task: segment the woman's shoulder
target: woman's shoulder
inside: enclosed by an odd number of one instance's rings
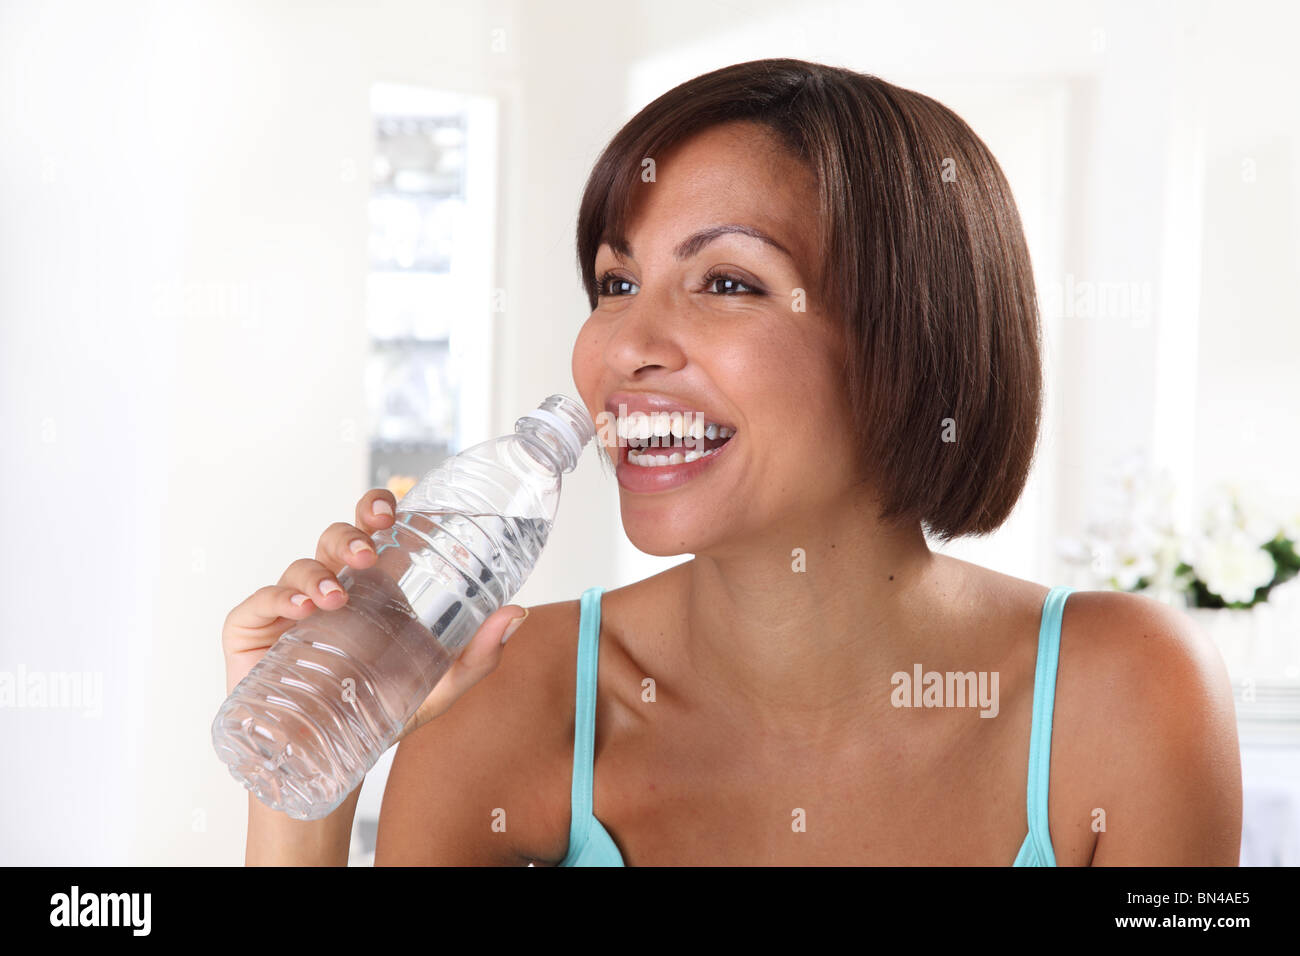
[[[1087,864],[1235,863],[1240,837],[1240,764],[1232,690],[1220,653],[1187,612],[1142,595],[1112,591],[1071,590],[1062,607],[1053,702],[1049,799],[1051,834],[1058,862]],[[967,564],[967,582],[975,584],[989,632],[1019,634],[1007,657],[1027,684],[1034,680],[1041,616],[1050,587]]]
[[[1240,766],[1232,688],[1220,653],[1187,613],[1145,596],[1120,592],[1083,590],[1070,593],[1063,610],[1053,737],[1067,757],[1060,786],[1083,799],[1076,812],[1088,814],[1090,831],[1097,834],[1094,864],[1235,863],[1240,840]]]
[[[531,806],[527,829],[518,831],[515,843],[522,854],[541,866],[558,862],[568,852],[578,692],[578,659],[583,591],[573,599],[530,607],[528,618],[516,631],[497,671],[483,682],[496,681],[492,694],[496,700],[484,703],[496,713],[510,709],[520,756],[511,766],[511,778],[529,791],[519,797]],[[622,640],[624,622],[658,594],[664,582],[656,577],[614,589],[601,589],[595,608],[599,616],[598,680],[591,690],[599,697],[596,747],[626,724],[626,711],[630,706],[617,689],[626,685],[639,687],[639,680],[626,680],[636,670]]]
[[[1079,677],[1111,703],[1183,726],[1189,724],[1187,710],[1215,701],[1231,703],[1231,689],[1220,651],[1186,612],[1143,595],[1120,592],[1078,590],[1068,596],[1062,618],[1062,667],[1067,650],[1075,660]]]
[[[444,713],[401,741],[390,772],[379,829],[387,831],[388,859],[410,864],[516,863],[562,857],[567,843],[573,740],[573,723],[579,600],[527,606],[528,615],[511,636],[494,670],[473,686]],[[506,836],[488,827],[500,817]]]
[[[1071,589],[1061,607],[1054,707],[1062,733],[1079,734],[1092,725],[1104,738],[1122,742],[1135,757],[1156,757],[1153,748],[1170,752],[1195,746],[1234,719],[1231,688],[1220,652],[1186,612],[1143,595],[1115,591]],[[1051,587],[990,572],[990,592],[1000,591],[1002,612],[1041,621]],[[1039,627],[1033,627],[1034,645],[1025,649],[1036,655]],[[1143,731],[1123,737],[1123,728]],[[1028,636],[1030,628],[1018,632]]]
[[[1142,690],[1142,684],[1162,675],[1177,676],[1184,693],[1191,684],[1206,689],[1219,686],[1224,675],[1221,654],[1186,612],[1143,595],[1105,590],[1071,589],[1061,611],[1061,667],[1065,668],[1067,650],[1074,663],[1083,663],[1086,675],[1107,675],[1104,684],[1119,692]],[[977,585],[982,602],[999,616],[1015,615],[1040,619],[1051,587],[968,564],[966,568]],[[1163,678],[1144,690],[1150,694],[1175,689]]]

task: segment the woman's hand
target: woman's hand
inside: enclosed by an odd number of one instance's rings
[[[284,632],[320,609],[335,610],[347,603],[348,595],[336,578],[344,567],[371,568],[378,560],[370,535],[391,526],[395,520],[396,497],[386,489],[371,489],[356,504],[355,524],[337,523],[330,525],[319,538],[314,559],[300,558],[289,565],[277,584],[262,587],[230,611],[223,625],[222,643],[226,664],[228,695]],[[501,658],[504,641],[528,613],[519,605],[506,605],[490,615],[403,729],[398,740],[447,710],[461,695],[495,669]]]

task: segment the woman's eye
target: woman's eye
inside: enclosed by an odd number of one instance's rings
[[[750,285],[737,277],[724,273],[709,273],[704,280],[705,289],[716,294],[725,295],[759,294],[760,290]]]
[[[634,294],[639,287],[631,281],[618,276],[606,273],[597,280],[597,296],[616,296]]]
[[[731,274],[718,272],[707,274],[703,280],[704,291],[723,296],[752,294],[756,295],[763,294],[761,289]],[[634,295],[639,291],[639,287],[635,282],[611,273],[604,273],[596,280],[597,297]]]

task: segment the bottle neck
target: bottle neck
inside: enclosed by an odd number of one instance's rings
[[[553,466],[558,473],[567,473],[575,468],[583,448],[594,435],[594,425],[584,408],[573,400],[561,395],[550,397],[539,407],[517,421],[515,427],[520,436],[530,440],[530,446],[536,448],[542,458]]]
[[[572,470],[576,463],[576,457],[556,433],[554,428],[536,419],[529,418],[521,421],[516,430],[519,437],[523,440],[538,459],[546,463],[559,475]]]

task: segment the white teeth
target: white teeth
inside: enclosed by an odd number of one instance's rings
[[[645,453],[641,453],[634,449],[628,449],[628,464],[639,467],[662,467],[687,463],[715,454],[719,449],[715,448],[704,452],[693,450],[684,454],[676,453],[668,456]]]
[[[711,423],[707,423],[703,413],[677,410],[672,412],[631,412],[617,421],[616,432],[620,439],[637,447],[673,448],[694,441],[725,439],[732,436],[736,430]]]

